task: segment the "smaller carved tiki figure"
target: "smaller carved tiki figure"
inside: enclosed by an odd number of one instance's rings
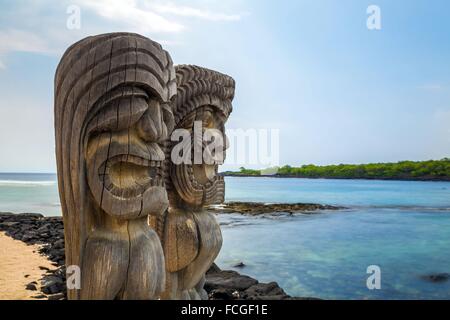
[[[163,251],[157,233],[148,226],[148,215],[162,215],[168,207],[168,198],[164,183],[164,144],[174,125],[171,100],[176,94],[175,71],[169,54],[158,44],[137,34],[114,33],[85,38],[71,46],[64,55],[57,69],[55,80],[55,115],[56,149],[59,189],[63,213],[65,230],[66,264],[79,266],[81,270],[81,288],[68,288],[68,299],[153,299],[158,297],[164,288],[165,276]]]
[[[224,202],[224,181],[222,177],[217,175],[218,163],[208,164],[203,158],[199,164],[194,159],[196,151],[192,150],[191,155],[191,164],[187,163],[176,164],[169,160],[170,155],[165,158],[171,163],[167,166],[170,171],[170,180],[166,184],[168,188],[170,207],[164,216],[150,218],[150,224],[159,232],[164,250],[166,262],[166,291],[161,295],[161,299],[207,299],[207,295],[204,289],[205,275],[219,253],[222,243],[222,238],[220,228],[214,216],[204,210],[204,206]],[[174,107],[175,129],[183,129],[188,131],[192,140],[196,139],[195,129],[200,123],[200,144],[206,144],[203,135],[207,129],[214,129],[220,132],[225,141],[224,125],[232,110],[235,82],[231,77],[208,69],[189,65],[176,66],[177,90],[177,99]],[[172,142],[171,149],[179,142]],[[194,150],[195,143],[193,140],[191,145]],[[175,156],[172,151],[171,157]]]

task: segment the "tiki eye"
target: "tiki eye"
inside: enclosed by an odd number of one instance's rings
[[[132,97],[128,96],[118,98],[110,102],[102,108],[100,113],[90,122],[89,133],[111,131],[120,131],[131,127],[140,119],[148,108],[148,104],[146,99],[142,97]]]

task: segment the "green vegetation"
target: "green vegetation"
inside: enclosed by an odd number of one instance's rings
[[[261,174],[261,170],[257,170],[247,169],[243,167],[240,167],[240,171],[238,172],[226,172],[227,174],[229,173],[229,175],[236,175],[253,176],[260,176]]]
[[[288,177],[311,178],[359,179],[414,180],[441,180],[450,181],[450,158],[445,158],[441,160],[433,160],[417,162],[409,161],[403,161],[396,163],[384,163],[364,164],[356,165],[346,164],[322,166],[308,165],[304,165],[300,167],[292,167],[287,165],[279,168],[273,176]],[[241,167],[239,172],[224,172],[223,175],[230,176],[266,176],[265,172],[269,170],[252,170]],[[274,171],[272,167],[270,171]]]

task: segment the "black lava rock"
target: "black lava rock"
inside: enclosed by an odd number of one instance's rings
[[[33,282],[26,285],[26,290],[36,291],[37,289],[36,284]]]
[[[424,280],[435,283],[440,283],[448,281],[450,278],[450,274],[448,273],[438,273],[436,274],[431,274],[422,276],[421,278]]]

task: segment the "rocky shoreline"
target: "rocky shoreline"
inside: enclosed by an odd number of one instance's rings
[[[45,267],[40,267],[45,273],[44,277],[40,280],[41,284],[40,288],[41,292],[37,292],[34,298],[39,299],[58,300],[62,300],[66,299],[64,247],[64,227],[61,217],[45,217],[41,214],[33,213],[14,214],[12,213],[0,213],[0,231],[6,232],[6,235],[31,245],[40,245],[39,253],[47,257],[55,268],[51,270]],[[232,300],[238,299],[255,300],[311,299],[309,298],[297,298],[287,295],[284,291],[276,282],[264,283],[259,283],[257,280],[245,275],[242,275],[235,271],[225,270],[221,270],[214,264],[207,273],[205,288],[209,295],[209,299]],[[37,283],[30,282],[26,287],[29,290],[36,290]]]
[[[336,206],[307,203],[269,203],[247,202],[227,202],[220,205],[214,205],[207,207],[208,211],[220,214],[235,213],[254,216],[258,215],[286,213],[292,215],[297,213],[308,214],[312,214],[327,210],[340,210],[346,208]]]

